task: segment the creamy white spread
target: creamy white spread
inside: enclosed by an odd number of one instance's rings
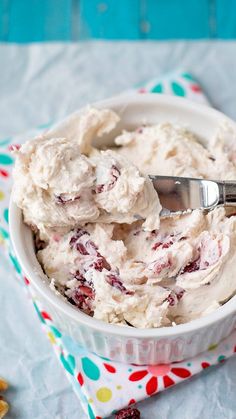
[[[71,303],[88,314],[107,322],[143,328],[169,326],[201,317],[216,309],[235,294],[236,284],[234,269],[236,265],[236,216],[228,215],[222,207],[206,214],[197,209],[192,213],[160,220],[159,215],[161,208],[158,197],[147,175],[152,174],[199,177],[211,179],[236,179],[236,147],[235,132],[229,126],[221,127],[216,137],[207,141],[207,146],[203,146],[197,137],[185,128],[167,123],[151,126],[142,126],[131,132],[124,132],[114,139],[116,149],[100,151],[92,146],[94,139],[112,130],[119,121],[118,115],[109,110],[88,109],[80,116],[72,117],[61,127],[26,143],[16,153],[16,164],[14,172],[14,199],[23,212],[25,221],[36,232],[37,256],[54,289],[59,292]]]
[[[159,227],[159,213],[161,209],[158,197],[149,178],[143,174],[124,157],[110,150],[94,152],[91,146],[92,136],[98,136],[113,128],[119,118],[114,112],[106,110],[100,111],[90,109],[77,122],[77,130],[78,142],[73,136],[63,137],[54,137],[55,131],[50,135],[41,136],[22,145],[19,151],[15,152],[17,156],[14,173],[14,197],[17,204],[23,210],[25,222],[41,232],[41,236],[50,228],[68,231],[74,227],[90,222],[104,222],[131,223],[138,219],[144,219],[144,228],[152,230]],[[93,151],[90,157],[89,151]]]

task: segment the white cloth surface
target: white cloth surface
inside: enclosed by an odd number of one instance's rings
[[[236,108],[235,104],[236,92],[236,57],[235,52],[236,42],[142,42],[133,43],[125,42],[91,42],[83,44],[38,44],[26,46],[0,45],[0,139],[21,132],[42,124],[57,120],[84,104],[119,93],[137,83],[180,69],[189,71],[198,79],[213,105],[236,119]],[[42,330],[36,315],[21,286],[17,282],[12,269],[1,251],[0,259],[0,375],[6,378],[11,386],[6,396],[11,405],[11,410],[7,418],[12,419],[85,419],[85,415]],[[236,409],[235,388],[236,384],[236,356],[225,363],[144,402],[139,405],[143,419],[210,419],[236,419]]]

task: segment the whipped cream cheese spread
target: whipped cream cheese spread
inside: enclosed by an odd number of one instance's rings
[[[234,270],[236,265],[236,216],[222,208],[217,208],[207,214],[199,210],[184,215],[160,219],[161,205],[148,175],[152,174],[197,177],[212,179],[236,179],[236,134],[229,126],[221,126],[215,138],[210,139],[204,147],[200,140],[187,129],[167,122],[153,126],[142,126],[131,132],[124,132],[114,138],[115,148],[100,151],[93,146],[94,139],[113,131],[120,118],[113,111],[88,108],[80,115],[71,116],[63,125],[27,142],[16,152],[13,198],[23,212],[24,220],[34,231],[38,259],[49,280],[50,287],[59,293],[70,303],[87,314],[107,322],[143,328],[169,326],[190,321],[212,312],[234,295],[236,290],[236,278]]]

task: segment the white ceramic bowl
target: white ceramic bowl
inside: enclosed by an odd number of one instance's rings
[[[42,301],[43,306],[50,314],[55,324],[63,332],[88,349],[100,355],[117,361],[141,364],[148,364],[167,363],[189,358],[205,350],[212,344],[216,344],[231,333],[236,325],[236,296],[212,314],[185,324],[157,329],[139,329],[107,324],[84,314],[59,297],[49,288],[47,280],[35,256],[32,234],[30,230],[23,222],[21,210],[11,200],[10,207],[10,233],[15,252],[25,274],[30,280],[38,299]],[[200,137],[205,144],[208,138],[212,136],[222,120],[228,120],[231,124],[236,125],[221,113],[206,106],[201,106],[180,98],[152,94],[121,96],[93,105],[99,108],[111,108],[121,115],[121,121],[116,130],[115,134],[119,133],[122,128],[133,128],[138,126],[142,123],[154,124],[165,121],[177,123],[187,126]],[[69,117],[55,128],[58,132],[65,136],[69,121],[75,118],[81,111]],[[104,140],[107,145],[112,137],[108,137]]]

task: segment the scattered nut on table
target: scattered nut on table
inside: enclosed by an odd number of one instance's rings
[[[8,388],[8,384],[4,379],[0,377],[0,392],[2,391],[6,391]]]
[[[4,417],[7,413],[9,409],[9,406],[7,402],[0,396],[0,419],[4,418]]]
[[[4,418],[7,413],[9,409],[9,405],[0,394],[0,419]],[[7,390],[8,388],[8,383],[2,378],[0,378],[0,390],[1,392]]]

